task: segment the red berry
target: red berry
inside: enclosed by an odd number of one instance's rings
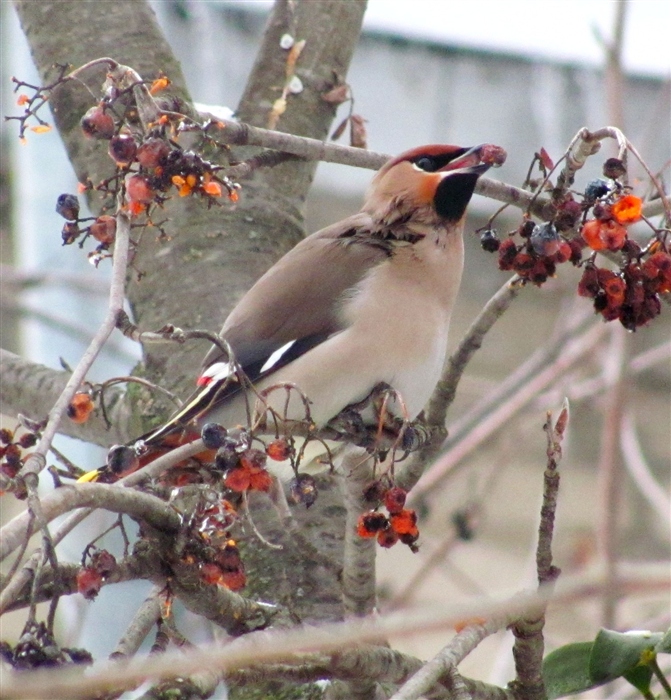
[[[133,162],[136,156],[137,150],[137,144],[134,138],[129,134],[118,134],[110,139],[108,150],[110,156],[118,165],[126,166]]]
[[[104,245],[110,245],[115,241],[116,227],[116,217],[108,215],[100,215],[89,228],[90,235]]]
[[[99,105],[98,106],[90,108],[82,118],[80,123],[85,135],[90,138],[101,139],[109,139],[114,135],[115,129],[115,125],[114,120],[111,114],[105,110],[103,106]]]
[[[94,569],[89,567],[80,568],[76,578],[78,592],[82,594],[86,599],[91,600],[96,598],[100,590],[102,583],[102,575]]]
[[[392,529],[398,534],[418,534],[418,530],[416,524],[417,520],[417,516],[415,511],[411,509],[405,509],[396,514],[391,515],[390,522]]]
[[[132,202],[138,202],[144,204],[152,202],[156,194],[149,184],[148,180],[143,175],[135,174],[126,179],[126,192],[128,199]]]
[[[168,143],[161,139],[156,137],[152,137],[143,142],[137,149],[136,157],[141,166],[148,169],[153,169],[164,163],[171,149]]]
[[[394,486],[387,491],[384,498],[384,504],[390,514],[397,514],[402,512],[406,501],[407,493],[404,489]]]
[[[276,461],[285,461],[289,459],[293,452],[292,448],[288,441],[284,438],[279,438],[268,444],[266,448],[266,454],[272,459]]]

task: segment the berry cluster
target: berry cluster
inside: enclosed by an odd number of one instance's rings
[[[222,185],[227,191],[229,199],[235,202],[238,198],[238,186],[226,178],[216,175],[219,168],[192,151],[182,149],[177,143],[167,137],[166,132],[171,125],[169,120],[164,114],[145,136],[131,130],[123,121],[115,119],[114,100],[105,99],[85,114],[81,121],[82,130],[87,137],[109,141],[108,154],[116,164],[121,174],[125,176],[125,190],[128,210],[134,217],[145,211],[151,203],[163,203],[171,187],[176,187],[180,197],[195,194],[208,198],[211,204],[214,199],[222,196]]]
[[[386,487],[380,482],[375,482],[363,493],[366,500],[381,501],[387,511],[388,515],[376,509],[363,513],[359,518],[357,525],[357,533],[364,538],[376,538],[379,545],[386,548],[391,547],[399,541],[409,546],[413,552],[419,551],[416,544],[419,537],[419,531],[417,525],[417,516],[414,510],[404,508],[407,495],[405,489],[395,486]]]
[[[11,430],[4,428],[0,430],[0,472],[10,478],[14,478],[24,464],[24,459],[23,450],[31,448],[37,443],[38,437],[35,433],[30,432],[26,432],[17,438]],[[17,492],[15,495],[20,496]]]
[[[228,500],[215,498],[211,501],[204,500],[187,521],[188,535],[182,561],[189,565],[197,564],[200,580],[209,585],[221,585],[233,591],[241,590],[246,584],[246,573],[236,541],[231,536],[230,529],[237,519],[236,509]]]
[[[601,314],[606,321],[619,320],[624,327],[632,331],[650,321],[661,313],[659,293],[671,291],[671,254],[660,249],[642,262],[640,257],[625,255],[625,264],[616,272],[587,263],[578,287],[578,294],[593,299],[595,311]]]
[[[561,234],[554,222],[535,224],[531,221],[525,221],[519,228],[517,232],[524,242],[516,244],[513,238],[508,238],[500,243],[492,230],[485,231],[481,236],[481,243],[486,250],[498,250],[500,270],[513,270],[523,279],[539,286],[555,275],[557,265],[569,261],[576,265],[582,257],[582,243],[577,239],[568,239]]]
[[[625,328],[632,331],[656,317],[661,311],[659,294],[671,291],[671,256],[665,236],[659,232],[645,248],[629,237],[627,226],[642,219],[642,200],[628,192],[618,180],[625,172],[619,159],[609,159],[603,167],[607,179],[592,180],[585,189],[581,204],[568,194],[551,222],[538,224],[526,219],[510,237],[501,242],[493,229],[488,228],[481,233],[481,246],[489,252],[498,251],[499,269],[514,271],[524,280],[540,286],[550,277],[555,275],[557,265],[568,261],[577,266],[584,266],[584,272],[578,288],[579,295],[594,299],[594,310],[608,321],[619,320]],[[618,253],[622,257],[616,270],[596,266],[595,259],[598,252]],[[589,256],[583,260],[584,249],[589,251]],[[521,243],[516,242],[515,235],[522,239]]]
[[[52,633],[43,622],[38,623],[31,617],[23,629],[15,647],[4,641],[0,642],[0,657],[8,666],[18,670],[24,670],[53,667],[71,664],[93,664],[92,655],[84,649],[60,647]]]
[[[103,583],[114,571],[117,565],[115,557],[106,550],[98,549],[92,545],[86,548],[82,560],[82,568],[78,571],[76,579],[77,583],[77,589],[87,600],[94,600],[97,596]]]

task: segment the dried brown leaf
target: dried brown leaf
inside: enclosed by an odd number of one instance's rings
[[[350,118],[350,145],[353,147],[365,149],[367,148],[367,133],[365,125],[365,119],[361,116],[357,114],[353,114]]]
[[[341,83],[321,96],[322,100],[328,103],[338,105],[344,103],[349,99],[350,91],[349,85],[346,83]]]

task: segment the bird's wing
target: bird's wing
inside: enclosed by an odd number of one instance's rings
[[[348,290],[357,285],[370,269],[385,259],[389,253],[385,242],[370,237],[371,221],[367,214],[357,214],[307,237],[276,263],[243,297],[227,318],[221,333],[233,350],[237,362],[249,374],[248,369],[264,367],[271,356],[283,348],[287,348],[272,366],[273,370],[288,363],[344,327],[340,313],[341,303]],[[205,368],[225,359],[216,345],[210,350],[203,363]]]
[[[290,363],[346,327],[339,310],[347,293],[359,283],[374,266],[384,261],[391,253],[391,243],[379,236],[371,236],[372,222],[368,214],[360,213],[319,231],[304,239],[265,273],[243,297],[226,320],[221,334],[233,351],[236,363],[253,383]],[[155,442],[236,394],[241,388],[239,381],[228,381],[235,372],[220,349],[214,345],[204,360],[201,386],[185,402],[182,408],[162,427],[140,438],[148,442]]]

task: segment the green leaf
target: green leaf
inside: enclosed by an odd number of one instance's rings
[[[650,686],[653,675],[652,668],[648,665],[637,665],[630,671],[624,673],[623,677],[645,696],[650,695]]]
[[[589,662],[589,675],[594,682],[605,683],[620,677],[632,671],[636,666],[649,663],[650,653],[662,639],[663,634],[644,631],[635,631],[624,633],[601,629],[594,642]]]
[[[671,653],[671,628],[669,628],[655,647],[655,651],[658,653]]]
[[[593,680],[589,674],[589,665],[593,644],[592,642],[582,642],[569,644],[561,647],[548,654],[543,662],[543,676],[548,700],[552,700],[568,695],[588,690],[602,684]]]

